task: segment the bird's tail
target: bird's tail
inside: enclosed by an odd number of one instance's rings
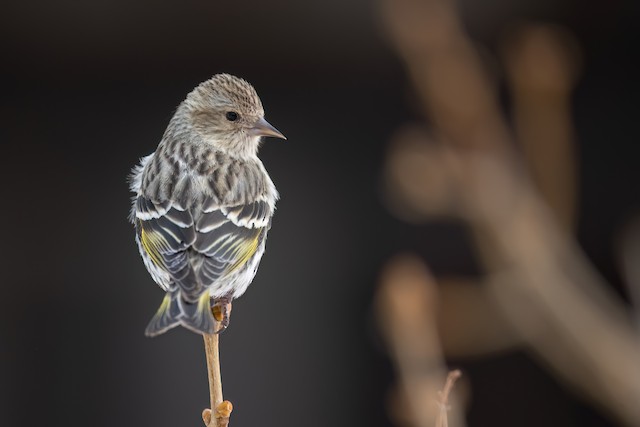
[[[146,328],[145,335],[151,337],[161,334],[176,326],[181,325],[197,333],[213,334],[216,329],[216,323],[211,311],[209,292],[205,291],[199,298],[197,302],[190,302],[185,300],[181,295],[179,290],[168,292],[158,310]]]

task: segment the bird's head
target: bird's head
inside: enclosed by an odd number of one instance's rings
[[[204,141],[238,156],[254,156],[257,152],[262,136],[267,136],[286,139],[284,135],[266,121],[262,104],[254,88],[245,80],[226,74],[217,74],[194,89],[187,97],[183,105],[186,110],[187,118],[193,127],[202,137]]]

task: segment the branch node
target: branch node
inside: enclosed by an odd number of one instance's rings
[[[202,418],[205,425],[205,426],[209,426],[212,417],[211,414],[211,409],[207,408],[203,410],[202,414]]]
[[[227,400],[224,401],[218,405],[215,411],[215,417],[218,418],[229,418],[233,410],[233,406],[231,402]]]

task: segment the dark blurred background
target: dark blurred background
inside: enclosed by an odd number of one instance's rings
[[[398,251],[413,250],[426,259],[436,275],[479,273],[464,227],[450,220],[419,226],[406,224],[388,214],[380,198],[380,174],[389,137],[404,122],[420,119],[403,67],[384,35],[376,3],[363,0],[308,2],[286,0],[225,2],[79,1],[62,0],[53,2],[4,2],[0,16],[0,47],[2,54],[0,117],[3,240],[0,261],[3,273],[0,303],[0,426],[197,426],[208,398],[202,338],[181,328],[154,339],[144,338],[143,330],[163,297],[140,261],[127,218],[130,202],[126,177],[138,159],[154,150],[176,106],[193,87],[218,72],[234,73],[253,83],[262,99],[268,120],[288,137],[288,141],[267,140],[260,154],[282,196],[261,267],[248,293],[235,303],[231,325],[221,339],[224,396],[234,403],[233,426],[275,425],[306,426],[342,425],[391,426],[384,403],[394,374],[372,318],[371,304],[381,263]],[[585,251],[622,298],[626,298],[612,253],[616,233],[639,208],[637,52],[640,14],[637,1],[462,1],[460,7],[471,38],[482,44],[489,63],[505,30],[514,22],[533,19],[561,24],[574,33],[582,49],[582,71],[573,99],[580,176],[578,238]],[[617,423],[575,395],[524,352],[514,351],[481,358],[448,361],[465,372],[469,389],[468,423],[472,426],[613,426]]]

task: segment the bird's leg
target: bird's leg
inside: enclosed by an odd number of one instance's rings
[[[231,303],[232,299],[232,295],[228,295],[215,299],[212,308],[213,315],[216,321],[220,323],[220,327],[215,333],[219,333],[225,330],[228,326],[230,322],[230,316],[232,308],[232,304]]]

